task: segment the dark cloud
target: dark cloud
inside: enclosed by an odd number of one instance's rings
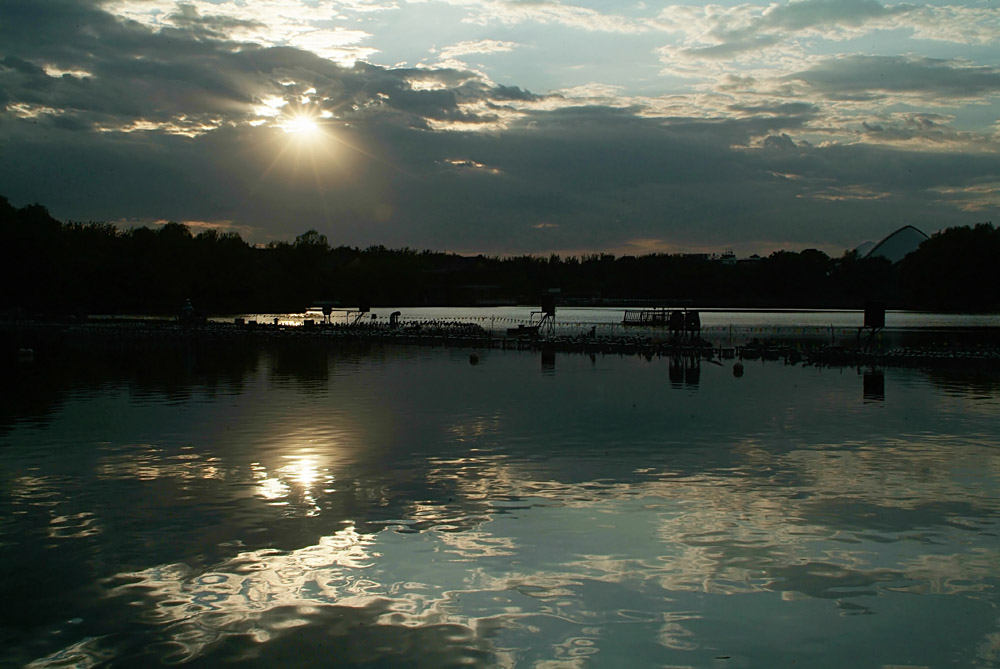
[[[762,50],[775,45],[781,41],[780,36],[755,34],[737,36],[730,34],[726,34],[721,43],[709,46],[688,48],[682,51],[686,56],[703,59],[714,60],[728,60],[744,52]]]
[[[4,0],[0,29],[0,149],[0,192],[17,204],[42,201],[60,218],[223,221],[254,228],[254,240],[289,239],[313,227],[338,244],[404,246],[499,253],[621,248],[636,239],[658,239],[677,245],[726,247],[776,243],[848,248],[909,221],[929,231],[957,222],[955,207],[936,194],[943,181],[960,186],[1000,172],[1000,158],[848,146],[811,146],[797,138],[823,112],[812,100],[731,105],[728,116],[655,118],[645,107],[573,106],[512,86],[496,86],[474,73],[458,69],[389,68],[363,63],[347,68],[301,49],[240,44],[224,37],[235,25],[182,7],[163,31],[113,19],[94,2]],[[955,90],[989,90],[995,71],[942,61],[854,58],[827,62],[792,77],[823,97],[871,93],[876,74],[850,78],[879,63],[902,91],[930,72],[930,88],[944,89],[946,76],[956,76]],[[332,115],[324,122],[331,139],[320,150],[308,151],[277,127],[250,125],[264,101],[276,97]],[[868,120],[865,135],[896,139],[947,133],[947,119],[927,115]],[[444,123],[474,129],[490,123],[487,133],[437,130]]]
[[[780,134],[765,142],[765,150],[733,150],[719,137],[744,138],[754,135],[757,125],[728,122],[723,133],[711,133],[711,123],[674,125],[593,108],[571,110],[562,117],[508,131],[502,137],[479,133],[436,133],[397,124],[364,123],[340,137],[346,147],[334,162],[315,169],[308,157],[287,156],[277,165],[271,165],[286,141],[281,132],[242,127],[222,129],[194,139],[153,135],[104,138],[65,132],[60,137],[79,136],[76,142],[57,144],[52,132],[17,142],[18,169],[0,168],[0,183],[27,199],[48,202],[57,213],[76,218],[115,219],[123,210],[136,217],[233,221],[260,229],[259,239],[270,235],[286,239],[314,227],[338,243],[425,247],[494,252],[521,252],[584,248],[619,248],[632,238],[662,238],[675,244],[728,246],[760,240],[815,246],[820,242],[846,248],[904,220],[933,231],[954,218],[954,211],[932,193],[946,171],[949,184],[1000,173],[1000,160],[846,147],[807,148]],[[446,160],[467,160],[496,170],[445,170],[440,165]],[[849,197],[852,192],[889,192],[893,197],[878,201]],[[837,201],[816,197],[839,190],[848,194]],[[799,175],[797,179],[776,179],[775,173]]]
[[[806,0],[782,5],[776,5],[768,9],[761,18],[760,25],[769,28],[779,28],[790,31],[798,31],[817,26],[860,26],[871,20],[908,12],[913,8],[907,5],[899,5],[887,8],[875,0]]]
[[[88,3],[54,2],[25,2],[10,0],[3,8],[8,20],[0,21],[0,52],[31,62],[39,68],[30,73],[20,70],[15,78],[9,71],[0,71],[2,85],[12,101],[59,110],[95,124],[123,124],[138,120],[161,120],[184,114],[200,117],[232,112],[253,99],[254,82],[239,75],[247,69],[240,54],[218,42],[207,42],[178,34],[154,33],[136,24],[122,23]],[[79,76],[49,77],[40,69],[44,66],[79,73]]]
[[[747,104],[736,104],[728,106],[731,111],[745,113],[753,115],[760,114],[769,114],[793,116],[803,115],[804,116],[814,116],[820,113],[820,108],[811,103],[803,102],[776,102],[778,103],[749,105]]]
[[[786,134],[782,134],[780,135],[771,135],[765,138],[763,145],[765,149],[792,149],[797,148],[797,144]]]
[[[178,11],[169,15],[168,20],[177,27],[191,31],[202,36],[215,39],[220,38],[225,39],[234,29],[260,27],[264,25],[258,22],[235,19],[231,17],[207,15],[200,14],[195,6],[188,4],[178,4]]]
[[[918,141],[936,143],[953,143],[977,141],[971,133],[959,132],[950,126],[951,117],[927,113],[899,114],[890,118],[862,122],[864,134],[869,138],[881,141],[906,142]]]
[[[536,95],[515,86],[507,86],[501,85],[492,89],[491,96],[494,100],[515,101],[535,101],[543,98],[543,96]]]
[[[231,23],[199,16],[191,7],[172,17],[179,28],[156,32],[135,24],[121,24],[100,11],[72,3],[55,3],[49,9],[54,20],[45,20],[36,4],[11,0],[16,15],[29,22],[42,21],[48,26],[43,39],[57,46],[43,47],[22,35],[10,22],[0,22],[0,48],[6,53],[0,81],[10,100],[56,110],[76,118],[78,123],[105,127],[141,121],[169,121],[183,115],[189,123],[198,124],[223,116],[239,120],[251,113],[251,105],[273,96],[297,98],[303,90],[316,87],[323,106],[346,118],[376,115],[391,117],[423,127],[426,119],[461,121],[489,121],[493,118],[476,119],[459,109],[459,103],[477,99],[518,100],[532,99],[531,94],[509,86],[494,90],[466,73],[450,70],[391,70],[363,64],[346,69],[306,51],[286,47],[264,48],[214,39]],[[49,77],[40,65],[87,73],[85,77]],[[413,90],[410,80],[432,80],[444,87],[439,90]],[[289,87],[279,83],[290,80],[301,84]]]
[[[708,46],[691,47],[682,51],[688,56],[712,60],[725,60],[747,53],[766,49],[812,29],[827,31],[858,28],[873,21],[907,13],[913,10],[913,6],[903,4],[887,8],[875,0],[800,0],[783,4],[772,4],[759,15],[748,21],[738,21],[739,27],[735,28],[730,27],[727,14],[723,11],[716,14],[716,24],[698,38],[713,43]]]
[[[45,72],[43,68],[21,59],[14,56],[8,56],[0,60],[0,65],[5,69],[13,70],[21,74],[31,77],[45,76]]]
[[[984,66],[973,66],[953,61],[927,58],[854,55],[828,59],[807,70],[784,77],[785,81],[800,81],[817,93],[831,99],[866,99],[894,94],[918,94],[924,96],[957,99],[974,98],[1000,92],[1000,68]]]

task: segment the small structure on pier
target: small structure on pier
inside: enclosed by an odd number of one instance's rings
[[[872,351],[877,334],[879,334],[885,325],[885,315],[886,307],[884,302],[876,301],[870,301],[865,303],[864,310],[864,317],[863,326],[858,329],[857,342],[860,349],[863,332],[865,338],[863,349],[866,351]]]
[[[550,289],[548,293],[544,294],[541,299],[541,309],[537,311],[531,311],[529,325],[520,324],[515,328],[507,328],[507,337],[517,337],[536,336],[543,331],[547,334],[552,334],[555,324],[555,315],[556,311],[555,296],[559,289]],[[539,320],[535,322],[535,315],[539,316]]]
[[[545,329],[550,335],[554,328],[556,311],[555,296],[559,289],[550,289],[548,293],[544,294],[541,299],[541,310],[536,312],[532,312],[532,317],[537,313],[540,317],[538,324],[539,330]]]
[[[684,328],[691,339],[693,339],[700,336],[701,328],[700,315],[698,311],[684,311]]]
[[[340,302],[325,300],[323,301],[316,301],[307,311],[321,310],[323,317],[323,323],[328,325],[331,321],[331,317],[334,310],[340,306]]]

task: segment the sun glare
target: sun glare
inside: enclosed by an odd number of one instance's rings
[[[290,118],[282,124],[285,131],[291,134],[304,137],[316,135],[321,131],[316,120],[313,116],[303,114],[299,114]]]

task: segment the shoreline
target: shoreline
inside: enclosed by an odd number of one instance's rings
[[[794,364],[848,367],[977,367],[1000,372],[1000,330],[993,328],[972,329],[989,340],[971,345],[947,340],[926,346],[907,345],[881,349],[872,341],[868,348],[784,337],[757,339],[725,347],[698,339],[678,339],[625,334],[610,336],[559,335],[555,334],[520,337],[492,334],[478,324],[436,321],[417,327],[354,326],[326,325],[296,326],[207,322],[189,323],[165,319],[102,319],[74,322],[38,321],[1,322],[0,331],[3,359],[26,361],[43,356],[56,355],[61,351],[122,351],[153,350],[174,347],[208,347],[221,345],[278,346],[295,344],[335,346],[368,345],[424,346],[478,350],[514,350],[587,354],[701,358],[708,360],[768,360]],[[951,334],[967,334],[971,328],[956,328]],[[936,334],[949,334],[948,329],[934,328]]]

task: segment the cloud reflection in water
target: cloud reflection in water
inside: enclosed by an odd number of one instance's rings
[[[704,616],[691,607],[702,597],[776,594],[789,605],[814,610],[816,601],[833,600],[844,615],[878,612],[878,598],[892,592],[976,595],[987,590],[1000,565],[1000,552],[982,547],[923,554],[918,543],[872,538],[865,529],[844,530],[810,521],[811,495],[798,497],[726,474],[680,477],[600,487],[532,480],[518,463],[467,458],[462,462],[438,462],[438,470],[447,469],[474,498],[519,501],[467,516],[450,516],[441,503],[412,506],[406,522],[390,523],[377,534],[361,534],[352,525],[307,547],[290,551],[262,550],[245,552],[202,573],[176,564],[120,575],[116,596],[135,596],[146,610],[142,621],[163,629],[172,641],[171,659],[213,657],[212,645],[234,634],[268,644],[301,627],[313,627],[333,611],[359,625],[423,628],[452,625],[462,645],[490,655],[490,663],[517,665],[540,652],[530,650],[533,635],[562,640],[548,647],[549,658],[566,661],[598,654],[619,626],[653,627],[659,645],[686,654],[703,648]],[[414,535],[411,525],[432,514],[436,518]],[[823,470],[833,478],[852,471],[830,467]],[[542,482],[548,490],[544,498],[529,495]],[[494,630],[488,640],[476,636],[485,625]],[[903,496],[903,504],[919,507],[922,502]],[[886,542],[896,543],[891,560],[885,550]]]
[[[917,373],[887,374],[885,400],[865,404],[856,374],[757,365],[738,381],[724,368],[706,367],[696,394],[672,390],[665,361],[560,359],[558,374],[542,376],[533,357],[495,355],[473,369],[463,357],[422,351],[409,357],[361,361],[345,376],[332,364],[304,390],[291,372],[281,383],[245,383],[241,394],[203,405],[185,405],[192,427],[178,433],[175,405],[144,405],[140,418],[165,431],[156,440],[130,427],[110,442],[102,432],[80,438],[76,421],[56,417],[53,430],[75,435],[81,446],[59,451],[25,428],[7,450],[32,465],[4,478],[4,541],[18,532],[40,564],[80,564],[91,570],[46,594],[84,622],[79,631],[50,637],[63,657],[159,660],[209,665],[230,661],[263,664],[320,663],[334,654],[342,663],[508,666],[612,666],[624,656],[638,665],[708,664],[721,654],[761,662],[780,646],[804,661],[817,659],[817,648],[850,664],[851,652],[867,653],[864,663],[903,664],[917,647],[931,665],[955,656],[995,663],[995,608],[1000,566],[1000,461],[986,403],[972,396],[944,403],[925,385],[897,383]],[[961,614],[969,623],[951,630],[942,649],[891,632]],[[28,580],[45,586],[43,569],[21,559]],[[83,587],[111,597],[71,599]]]

